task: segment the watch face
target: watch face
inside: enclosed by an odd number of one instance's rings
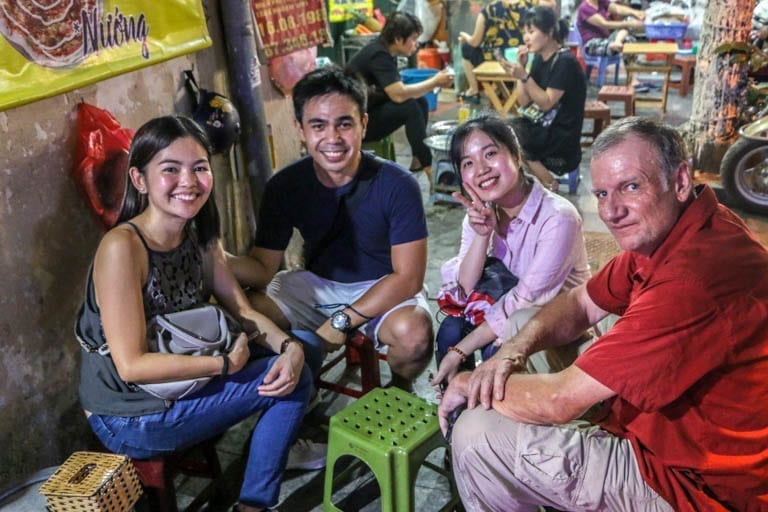
[[[331,325],[334,329],[345,332],[350,328],[351,324],[350,318],[347,314],[342,311],[336,311],[331,317]]]

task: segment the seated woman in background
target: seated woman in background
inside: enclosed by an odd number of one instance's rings
[[[227,266],[219,239],[219,217],[213,195],[213,177],[209,160],[211,152],[207,136],[195,122],[187,118],[168,116],[147,121],[136,133],[131,146],[125,200],[116,226],[105,235],[99,245],[87,280],[86,297],[77,319],[77,332],[83,346],[79,396],[91,428],[107,449],[139,460],[163,456],[225,432],[230,427],[261,410],[261,416],[254,430],[239,502],[239,511],[259,511],[276,504],[288,452],[297,434],[312,388],[312,378],[305,364],[304,345],[277,328],[269,319],[253,310]],[[246,333],[257,334],[256,341],[270,357],[252,358],[247,335],[241,332],[227,356],[198,356],[148,352],[147,323],[155,315],[180,311],[208,301],[211,295],[240,322]],[[176,401],[166,401],[150,394],[135,385],[204,377],[215,376],[203,389]],[[93,350],[106,344],[109,355]]]
[[[577,9],[577,26],[585,52],[590,55],[613,55],[621,52],[625,42],[631,42],[630,30],[644,30],[645,13],[611,0],[583,0]],[[623,18],[620,20],[613,20],[611,16],[617,16]]]
[[[514,119],[512,123],[522,147],[526,164],[533,175],[549,190],[557,191],[559,185],[557,180],[551,173],[561,176],[577,168],[581,160],[581,134],[586,96],[586,77],[577,59],[563,43],[569,31],[566,20],[558,20],[553,10],[547,7],[536,7],[526,14],[523,24],[525,45],[519,48],[517,62],[500,61],[508,74],[517,80],[515,88],[519,91],[517,101],[520,106],[521,117]],[[526,67],[530,53],[535,54],[528,74]]]
[[[580,215],[569,201],[544,189],[538,182],[527,177],[521,170],[521,150],[516,137],[509,124],[495,115],[486,114],[458,126],[451,140],[450,157],[454,167],[459,171],[467,198],[455,192],[455,197],[468,209],[462,225],[461,245],[457,256],[447,261],[441,268],[442,280],[440,300],[448,298],[455,304],[464,304],[478,286],[488,257],[496,257],[517,279],[517,283],[484,312],[484,319],[475,327],[463,317],[448,316],[442,322],[436,337],[438,372],[431,382],[434,386],[449,381],[458,371],[475,350],[482,349],[484,358],[493,354],[503,340],[510,338],[538,309],[560,292],[584,283],[590,277]]]
[[[471,35],[465,32],[459,32],[458,41],[461,46],[462,62],[462,67],[468,82],[468,89],[459,96],[466,100],[479,103],[479,88],[473,69],[485,61],[490,61],[494,59],[494,50],[499,49],[503,52],[506,48],[515,47],[521,44],[522,34],[520,21],[526,11],[537,4],[547,5],[554,8],[556,4],[553,0],[495,0],[486,5],[477,16],[474,31]]]

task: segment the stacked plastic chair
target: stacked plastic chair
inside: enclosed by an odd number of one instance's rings
[[[576,26],[572,26],[569,32],[569,42],[573,42],[579,44],[579,51],[586,67],[586,74],[589,80],[593,68],[597,67],[597,83],[598,87],[602,87],[605,83],[607,70],[608,66],[615,66],[614,80],[614,84],[618,84],[618,80],[619,70],[622,60],[621,54],[597,56],[593,55],[589,55],[584,51],[584,47],[579,30]]]

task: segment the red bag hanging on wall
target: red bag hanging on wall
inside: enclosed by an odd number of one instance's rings
[[[106,231],[114,225],[121,209],[127,174],[128,154],[134,130],[121,128],[120,123],[106,110],[81,102],[78,106],[78,135],[72,177],[88,205]]]

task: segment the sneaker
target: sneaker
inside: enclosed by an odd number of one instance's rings
[[[315,470],[325,468],[326,462],[327,444],[317,443],[307,439],[298,439],[294,445],[290,448],[286,465],[286,470]]]

